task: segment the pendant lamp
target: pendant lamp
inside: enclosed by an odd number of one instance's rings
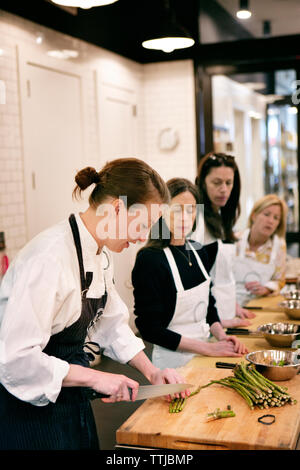
[[[50,0],[54,3],[58,5],[70,7],[75,7],[79,8],[88,9],[94,7],[102,6],[114,3],[119,0]]]
[[[248,0],[240,0],[240,7],[236,14],[236,16],[240,19],[246,19],[250,18],[252,14],[249,8],[248,4]]]
[[[154,32],[146,39],[142,42],[142,46],[147,49],[161,50],[167,53],[174,51],[176,49],[181,49],[190,47],[194,45],[195,41],[187,31],[180,25],[176,21],[174,12],[171,10],[169,0],[165,0],[165,10],[166,16],[165,20],[158,31]]]

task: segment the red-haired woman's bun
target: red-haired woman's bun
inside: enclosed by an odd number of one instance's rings
[[[100,179],[100,177],[97,171],[92,167],[86,167],[78,172],[75,177],[75,181],[81,190],[84,190],[92,184],[94,183],[95,184],[99,183]]]

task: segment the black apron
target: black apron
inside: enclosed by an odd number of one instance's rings
[[[55,403],[50,403],[45,406],[36,406],[18,399],[10,393],[0,384],[0,450],[12,449],[35,450],[66,450],[99,449],[98,437],[92,409],[83,387],[62,387]],[[81,315],[77,321],[57,334],[52,335],[43,352],[66,361],[71,364],[78,364],[89,368],[89,359],[84,347],[88,329],[93,326],[103,311],[107,300],[107,292],[100,298],[86,298],[87,291],[92,281],[93,273],[84,271],[81,243],[77,223],[73,214],[68,218],[72,231],[79,265],[82,296],[82,304]]]

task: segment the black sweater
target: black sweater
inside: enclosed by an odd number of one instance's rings
[[[174,314],[176,302],[176,289],[172,273],[167,259],[163,250],[151,248],[144,248],[138,253],[132,273],[132,282],[134,289],[134,312],[137,317],[135,321],[137,327],[143,339],[151,343],[159,345],[172,350],[176,350],[181,340],[181,335],[168,329],[168,326],[171,321]],[[185,246],[175,246],[169,245],[178,268],[182,283],[185,290],[192,288],[206,280],[199,267],[192,250],[189,251],[192,264],[190,267],[182,252],[188,259],[188,255]],[[209,274],[216,258],[219,243],[215,242],[199,249],[199,245],[194,242],[190,241],[193,245],[198,253],[207,272]],[[215,304],[215,298],[210,294],[206,321],[210,325],[220,321]]]

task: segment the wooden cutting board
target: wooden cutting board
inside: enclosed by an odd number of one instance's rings
[[[169,413],[169,407],[164,398],[149,399],[140,406],[117,431],[116,436],[117,444],[121,445],[182,450],[214,450],[255,449],[267,450],[282,449],[290,450],[296,447],[300,425],[300,377],[299,375],[288,381],[278,383],[288,387],[289,394],[297,400],[297,404],[263,410],[257,409],[251,410],[243,399],[235,391],[216,384],[203,389],[196,395],[187,399],[186,405],[182,412],[174,414]],[[180,373],[186,378],[187,382],[196,385],[204,385],[213,379],[217,379],[232,375],[232,371],[225,369],[185,367],[180,369]],[[229,404],[237,416],[207,422],[206,414],[218,408],[224,411]],[[271,425],[265,425],[258,422],[258,417],[270,413],[275,415],[276,421]]]

